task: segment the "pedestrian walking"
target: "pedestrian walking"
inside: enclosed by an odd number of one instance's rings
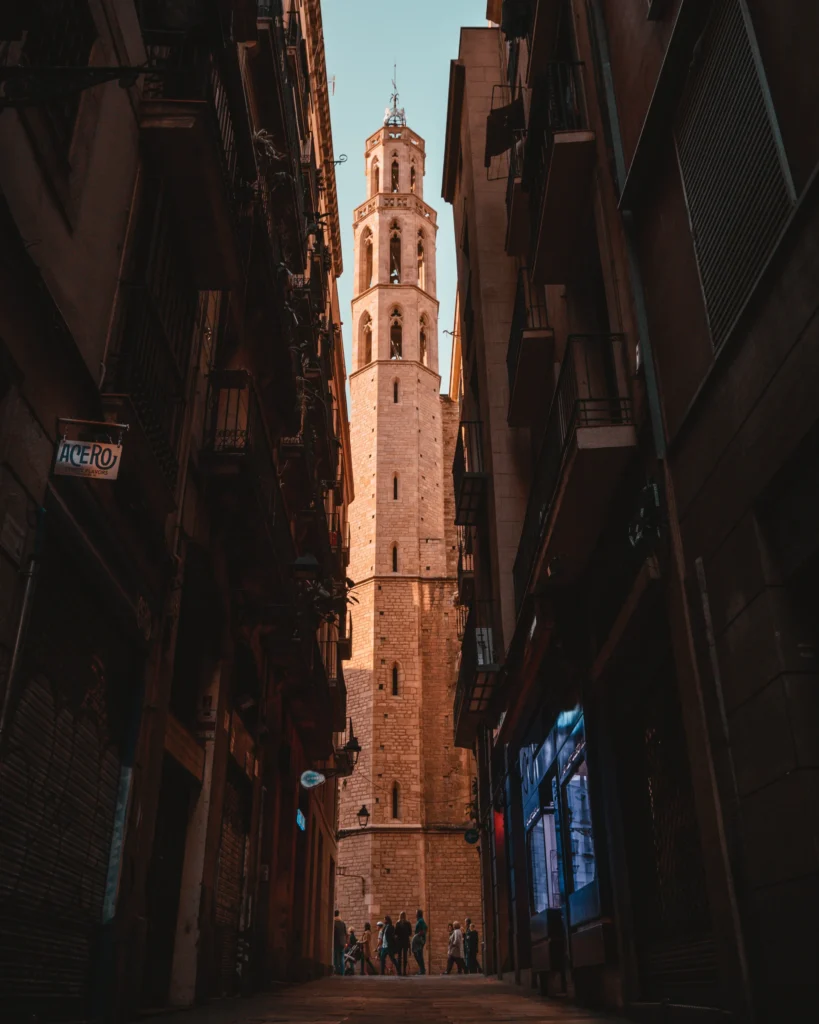
[[[383,976],[386,972],[386,962],[388,958],[392,962],[397,974],[400,974],[400,970],[394,954],[395,952],[395,928],[389,915],[385,915],[380,948],[381,973]]]
[[[355,962],[360,951],[358,949],[358,941],[354,931],[353,927],[349,927],[345,949],[345,961],[344,974],[354,974]]]
[[[334,972],[339,975],[343,975],[344,971],[344,954],[347,936],[347,929],[346,924],[340,917],[340,913],[337,908],[334,912],[333,937],[333,956]]]
[[[426,944],[427,936],[427,926],[423,916],[423,911],[418,908],[416,916],[415,932],[412,941],[412,951],[418,965],[420,975],[426,974],[426,969],[424,959],[424,948]]]
[[[399,920],[395,926],[395,939],[396,951],[399,967],[399,973],[407,975],[408,959],[410,947],[410,943],[413,932],[412,926],[407,919],[406,912],[402,911],[399,916]]]
[[[449,936],[447,966],[445,973],[450,974],[453,966],[457,966],[458,974],[465,973],[464,954],[464,940],[463,933],[460,928],[460,924],[457,921],[452,924],[452,931]]]
[[[373,939],[370,922],[365,922],[362,935],[360,942],[361,954],[361,971],[362,977],[366,972],[374,976],[377,972],[371,958],[372,954],[372,941]]]
[[[482,973],[482,969],[478,960],[479,940],[479,933],[468,917],[465,922],[464,945],[464,956],[467,974]]]

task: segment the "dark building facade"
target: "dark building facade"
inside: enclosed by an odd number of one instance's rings
[[[780,1021],[815,1005],[818,943],[812,923],[819,891],[815,837],[819,766],[815,603],[817,382],[815,182],[818,158],[811,52],[819,37],[819,21],[805,5],[746,0],[631,2],[600,0],[496,0],[487,5],[488,28],[465,29],[451,70],[443,194],[453,205],[459,266],[459,306],[451,394],[461,402],[461,440],[452,470],[461,536],[463,647],[454,708],[456,740],[478,753],[486,969],[560,998],[625,1010],[636,1019]]]
[[[347,505],[353,496],[337,284],[342,265],[320,2],[204,0],[183,4],[162,0],[39,0],[4,5],[0,18],[0,898],[0,1003],[8,1020],[119,1019],[324,973],[330,969],[337,816],[335,785],[307,791],[298,784],[305,768],[350,773],[343,666],[351,645],[346,609]]]

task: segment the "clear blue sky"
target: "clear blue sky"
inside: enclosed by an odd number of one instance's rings
[[[457,57],[460,27],[485,25],[486,1],[480,0],[322,0],[328,80],[335,78],[335,93],[331,95],[331,111],[335,156],[346,153],[349,160],[336,168],[345,271],[339,281],[340,303],[348,371],[351,367],[350,305],[353,282],[352,210],[367,198],[363,156],[365,139],[381,126],[390,95],[393,64],[397,64],[397,79],[401,105],[406,111],[408,125],[425,139],[427,159],[424,198],[438,213],[438,275],[440,371],[444,390],[448,388],[451,340],[442,330],[452,330],[456,284],[455,254],[451,207],[440,198],[450,60]]]

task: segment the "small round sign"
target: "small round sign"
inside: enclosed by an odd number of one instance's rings
[[[312,770],[308,770],[303,772],[300,778],[301,786],[306,789],[312,789],[325,783],[326,778],[322,773]]]
[[[464,834],[465,841],[471,845],[478,843],[480,836],[479,831],[473,828],[467,830]]]

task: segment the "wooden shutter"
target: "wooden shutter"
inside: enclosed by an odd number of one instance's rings
[[[767,88],[741,0],[716,0],[711,18],[695,55],[695,64],[680,107],[675,131],[678,155],[714,347],[719,349],[746,303],[793,207],[793,191],[767,95]]]

